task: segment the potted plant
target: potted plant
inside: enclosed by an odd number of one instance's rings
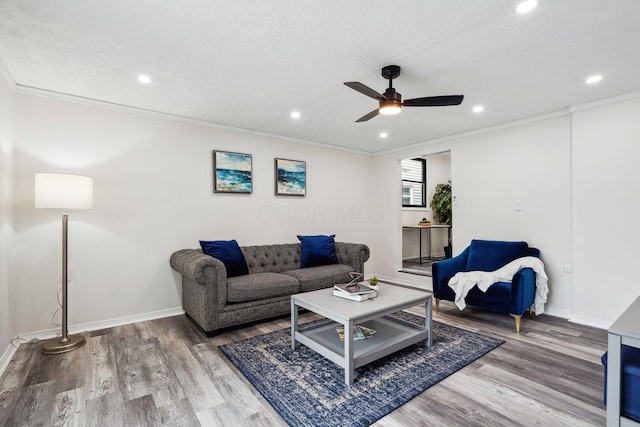
[[[443,224],[452,225],[452,192],[451,181],[445,184],[437,184],[435,190],[434,194],[430,203],[430,207],[433,212],[433,218]],[[446,258],[450,258],[452,254],[451,239],[451,227],[448,230],[448,245],[444,247],[445,254]]]

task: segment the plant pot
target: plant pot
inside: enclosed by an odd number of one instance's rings
[[[444,246],[445,259],[446,257],[447,259],[452,257],[452,246]]]

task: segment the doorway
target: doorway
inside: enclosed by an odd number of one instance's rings
[[[407,193],[416,194],[416,184],[413,182],[413,191],[406,191],[410,184],[405,180],[407,176],[404,172],[406,171],[405,162],[401,162],[403,174],[403,202],[401,206],[401,217],[402,227],[400,231],[402,238],[402,267],[400,271],[412,274],[431,276],[431,266],[434,262],[445,258],[445,248],[448,244],[449,238],[448,227],[438,227],[439,223],[434,217],[430,205],[437,184],[444,184],[451,181],[451,151],[440,152],[428,154],[406,160],[424,160],[425,169],[424,174],[424,203],[420,206],[414,198],[412,206],[407,206]],[[434,226],[425,227],[420,225],[424,218]]]

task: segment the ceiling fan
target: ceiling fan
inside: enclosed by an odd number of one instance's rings
[[[356,122],[362,122],[370,120],[379,114],[388,115],[398,114],[401,110],[403,106],[408,107],[426,107],[441,106],[460,105],[463,99],[463,95],[436,96],[408,99],[403,102],[401,95],[392,86],[392,81],[400,75],[401,67],[396,65],[389,65],[382,68],[382,77],[389,80],[389,85],[383,95],[363,84],[359,82],[344,82],[345,85],[361,93],[379,101],[379,108],[359,118]]]

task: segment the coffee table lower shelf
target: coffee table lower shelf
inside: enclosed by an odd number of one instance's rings
[[[295,333],[292,341],[301,343],[342,367],[346,370],[360,367],[423,340],[427,340],[426,345],[430,345],[428,341],[430,331],[422,326],[389,316],[384,316],[359,323],[362,325],[377,331],[374,336],[364,340],[353,341],[352,363],[349,367],[349,361],[345,354],[345,343],[340,339],[336,329],[341,323],[329,320],[310,326],[305,327],[301,326]]]

